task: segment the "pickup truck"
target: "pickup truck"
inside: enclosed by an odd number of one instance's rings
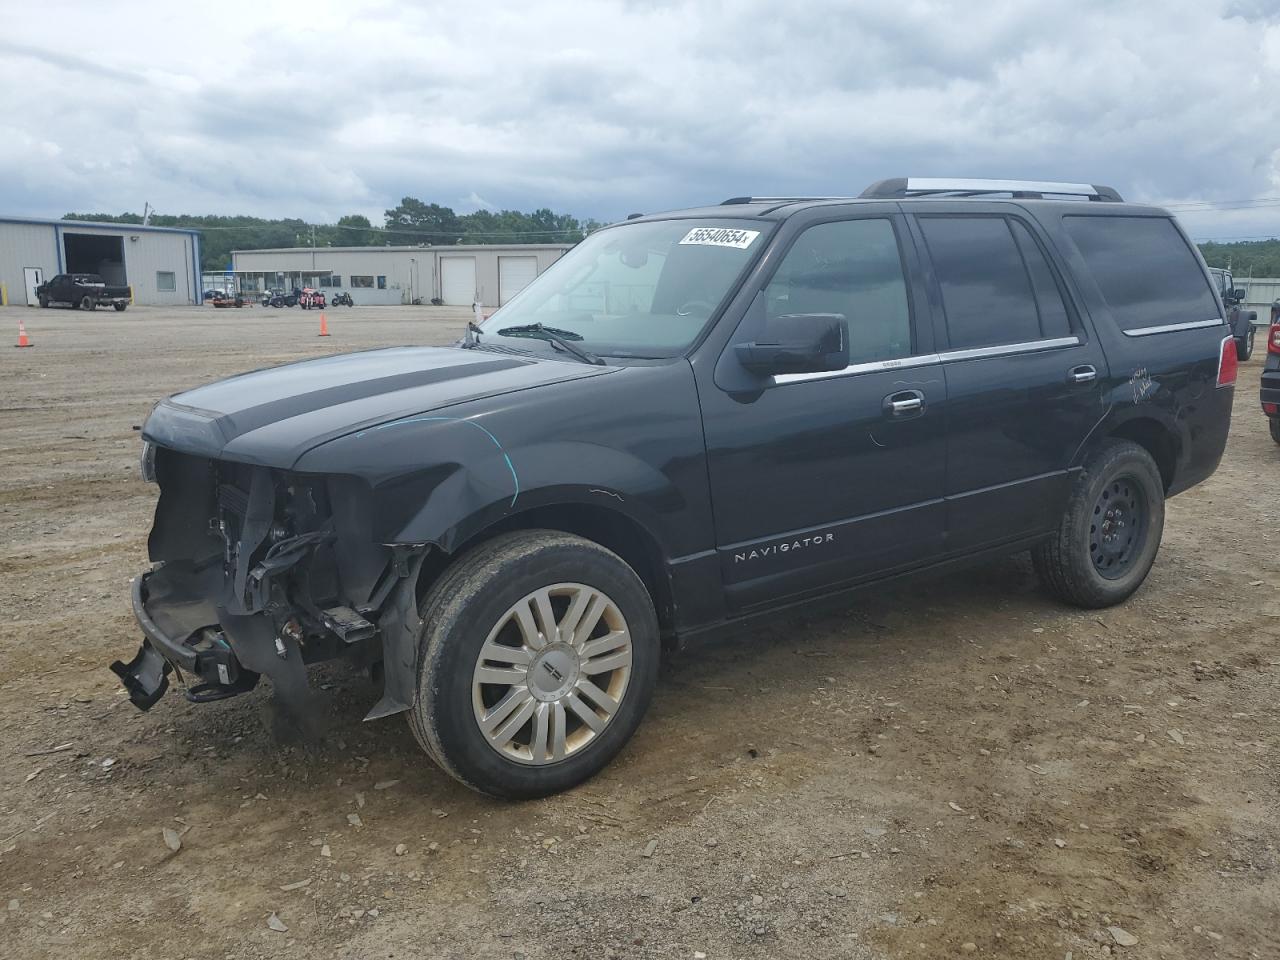
[[[130,303],[130,290],[128,286],[107,285],[100,275],[89,273],[58,274],[35,289],[39,304],[43,308],[55,303],[68,305],[72,309],[94,310],[99,306],[112,306],[118,311],[124,311]]]
[[[1236,345],[1204,261],[1172,215],[1090,184],[910,179],[877,182],[856,198],[735,198],[717,205],[640,217],[593,232],[520,294],[449,347],[398,347],[313,359],[197,387],[158,403],[142,428],[141,476],[159,487],[147,569],[131,585],[131,602],[143,644],[131,662],[111,665],[140,709],[155,706],[176,674],[189,701],[209,702],[247,693],[265,676],[284,714],[304,721],[327,710],[309,677],[312,664],[339,659],[373,676],[368,720],[403,713],[426,755],[462,783],[502,798],[532,798],[568,788],[601,770],[634,733],[654,693],[660,658],[687,643],[736,637],[768,616],[784,637],[807,602],[995,555],[1029,552],[1048,599],[1091,609],[1121,603],[1141,587],[1158,556],[1168,500],[1213,475],[1226,448],[1237,369]],[[671,723],[672,712],[647,749],[697,750]]]

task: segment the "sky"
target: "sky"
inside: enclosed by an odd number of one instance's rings
[[[550,209],[605,221],[741,195],[855,195],[873,181],[890,176],[951,176],[1065,180],[1109,184],[1129,199],[1170,205],[1198,240],[1280,236],[1280,0],[1034,0],[984,3],[913,0],[702,0],[602,0],[446,2],[278,2],[160,3],[49,0],[5,20],[0,35],[0,86],[10,104],[0,147],[0,213],[32,216],[132,212],[248,214],[329,222],[359,212],[376,222],[406,194],[468,212],[481,208]]]

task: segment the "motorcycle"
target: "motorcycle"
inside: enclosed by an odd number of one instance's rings
[[[354,307],[354,302],[349,292],[342,292],[334,294],[330,302],[332,306],[337,306],[341,305],[349,307]]]

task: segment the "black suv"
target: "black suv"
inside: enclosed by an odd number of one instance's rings
[[[1268,418],[1270,434],[1274,441],[1280,445],[1280,301],[1272,307],[1270,325],[1267,337],[1267,353],[1261,378],[1261,399],[1264,412]]]
[[[1112,189],[1081,184],[897,179],[876,184],[857,198],[738,198],[717,206],[637,218],[594,233],[453,348],[389,348],[307,361],[203,386],[159,403],[144,426],[143,472],[160,485],[148,571],[133,582],[133,608],[146,639],[132,663],[112,665],[143,710],[163,695],[172,669],[189,676],[188,700],[214,700],[246,691],[267,674],[280,704],[301,711],[310,701],[307,665],[340,656],[371,669],[382,691],[368,718],[404,712],[423,748],[444,770],[478,790],[508,798],[544,795],[579,783],[609,762],[635,730],[653,694],[661,648],[739,630],[763,614],[904,573],[1028,549],[1050,594],[1085,608],[1119,603],[1143,583],[1161,542],[1165,500],[1210,476],[1225,450],[1236,368],[1236,348],[1203,260],[1168,212],[1124,203]]]

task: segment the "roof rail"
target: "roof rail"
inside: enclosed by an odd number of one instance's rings
[[[785,196],[781,197],[773,196],[739,196],[722,201],[721,205],[736,205],[752,203],[778,203],[805,202],[829,200],[847,200],[858,199],[854,197],[822,196]]]
[[[874,183],[861,193],[860,198],[897,199],[916,197],[945,197],[950,198],[981,197],[993,194],[1009,194],[1016,199],[1042,199],[1046,196],[1072,196],[1086,198],[1091,201],[1122,202],[1122,197],[1111,187],[1100,185],[1061,182],[978,179],[914,178],[891,178]]]

